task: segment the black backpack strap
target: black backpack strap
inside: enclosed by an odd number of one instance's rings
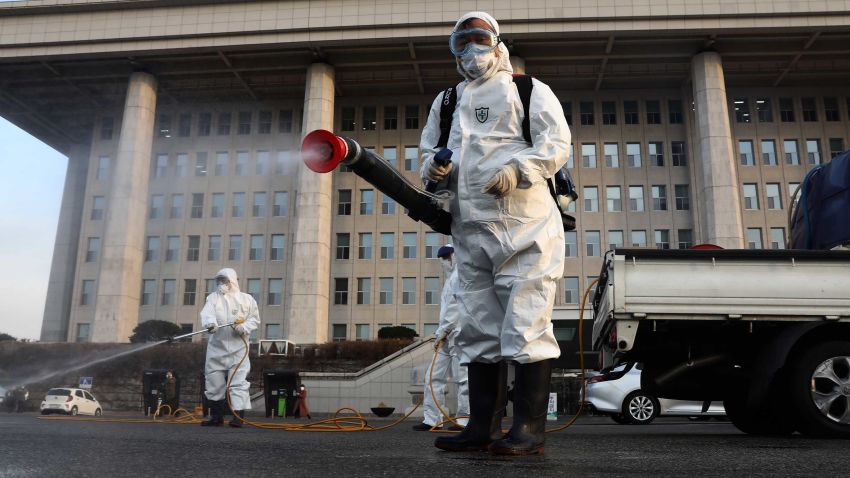
[[[524,110],[524,115],[522,123],[523,135],[524,138],[527,143],[532,144],[530,128],[530,102],[533,85],[531,76],[517,74],[513,76],[513,80],[517,87]]]
[[[438,148],[446,148],[452,124],[453,115],[456,108],[457,95],[456,92],[456,87],[450,87],[444,91],[440,112],[440,137],[436,146]]]

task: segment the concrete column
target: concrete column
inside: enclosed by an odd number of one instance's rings
[[[46,342],[67,341],[68,329],[74,288],[77,252],[78,250],[85,198],[86,182],[90,157],[90,144],[77,144],[69,149],[65,181],[48,286],[40,340]]]
[[[291,285],[291,292],[285,317],[285,335],[287,339],[296,343],[325,343],[328,338],[328,330],[331,236],[332,174],[320,174],[312,172],[299,161],[297,173],[297,210],[288,279]],[[321,62],[310,65],[307,74],[302,128],[304,135],[316,129],[333,130],[334,100],[334,68]]]
[[[698,188],[704,204],[700,212],[704,242],[716,244],[725,248],[743,248],[744,243],[739,183],[731,131],[721,56],[715,52],[705,52],[695,56],[692,61],[692,74],[696,122],[695,127],[696,149],[698,156],[695,168]]]
[[[524,58],[514,55],[510,55],[510,63],[512,67],[515,74],[526,74],[525,62]]]
[[[96,297],[92,341],[101,342],[123,342],[127,341],[138,321],[149,176],[156,104],[156,79],[148,73],[137,72],[132,74],[129,81],[111,186],[106,206],[106,219]]]

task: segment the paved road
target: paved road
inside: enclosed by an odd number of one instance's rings
[[[140,476],[149,477],[288,476],[297,472],[304,476],[390,476],[394,477],[491,476],[606,476],[848,476],[848,441],[818,440],[795,436],[780,438],[751,437],[740,433],[730,424],[721,422],[691,422],[679,419],[660,419],[648,426],[622,426],[600,417],[584,418],[569,430],[548,436],[546,457],[496,458],[485,453],[455,454],[439,451],[432,446],[434,434],[410,431],[413,421],[385,431],[352,433],[297,433],[257,429],[203,428],[193,425],[102,423],[41,420],[30,414],[16,415],[0,414],[0,477],[107,477]]]

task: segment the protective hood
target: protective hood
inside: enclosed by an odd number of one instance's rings
[[[497,45],[497,60],[484,74],[477,78],[469,74],[463,66],[459,57],[456,57],[457,70],[467,81],[471,82],[480,79],[486,79],[492,77],[496,72],[503,71],[513,75],[513,70],[510,62],[508,49],[502,41]],[[465,14],[460,17],[454,26],[453,31],[460,29],[462,24],[468,20],[476,18],[485,21],[490,25],[497,36],[500,35],[500,28],[497,21],[488,13],[481,11],[473,11]]]
[[[224,268],[219,271],[216,275],[216,277],[226,277],[230,282],[230,289],[229,293],[233,293],[240,292],[237,275],[235,270],[231,268]]]

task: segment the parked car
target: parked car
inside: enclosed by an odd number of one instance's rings
[[[86,390],[71,388],[53,388],[48,391],[40,407],[42,416],[54,413],[60,413],[74,416],[79,414],[101,416],[102,414],[102,408],[98,401]]]
[[[684,416],[698,418],[726,415],[722,403],[710,403],[707,410],[703,413],[704,403],[697,401],[688,401],[659,398],[645,392],[640,389],[642,363],[626,363],[609,370],[605,370],[586,379],[586,402],[592,412],[609,416],[616,422],[622,424],[649,424],[658,416]]]

